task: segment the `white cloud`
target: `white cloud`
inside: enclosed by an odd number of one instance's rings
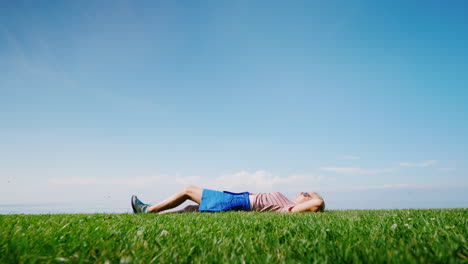
[[[454,168],[438,168],[439,171],[453,171],[456,169]]]
[[[274,184],[292,184],[307,181],[319,181],[320,177],[309,175],[293,175],[285,177],[274,176],[267,172],[262,170],[251,173],[252,172],[242,171],[237,173],[219,176],[213,179],[204,178],[199,176],[180,177],[158,176],[137,177],[117,178],[78,177],[54,178],[47,179],[47,182],[52,185],[124,185],[130,187],[142,187],[154,185],[158,185],[171,183],[183,186],[188,185],[196,185],[202,187],[220,189],[228,189],[251,188],[265,190],[271,190]]]
[[[146,177],[138,177],[116,178],[108,178],[86,177],[78,177],[56,178],[52,178],[48,179],[48,183],[54,185],[124,185],[130,187],[148,187],[152,185],[152,184],[156,184],[161,183],[164,177],[162,176],[150,176]]]
[[[360,158],[359,156],[347,155],[342,155],[338,156],[339,159],[348,160],[359,160]]]
[[[391,168],[373,169],[365,169],[357,167],[320,167],[320,170],[325,171],[333,172],[341,174],[363,175],[368,175],[384,173],[391,172],[395,170],[396,169]]]
[[[405,184],[385,184],[381,185],[377,185],[361,186],[347,186],[332,188],[326,189],[329,191],[357,191],[364,190],[383,189],[391,189],[410,188],[415,188],[419,187],[417,185]]]
[[[254,172],[241,171],[237,173],[219,176],[213,179],[206,179],[198,176],[190,177],[176,178],[175,181],[180,184],[188,185],[189,184],[212,189],[225,190],[259,192],[270,192],[276,190],[296,189],[302,186],[315,186],[321,183],[334,180],[334,178],[307,174],[291,175],[283,177],[278,176],[274,176],[270,173],[262,170]]]
[[[398,164],[402,167],[427,167],[433,165],[438,162],[435,160],[425,160],[427,161],[422,161],[417,163],[407,162],[401,162]]]
[[[385,184],[381,185],[367,185],[351,186],[343,186],[328,188],[319,188],[318,191],[362,191],[366,190],[387,189],[425,189],[448,188],[453,188],[468,187],[468,184],[447,184],[443,185],[437,184],[428,185],[420,184]]]
[[[104,208],[113,208],[128,207],[131,194],[143,195],[146,199],[153,201],[158,201],[179,190],[181,186],[170,181],[171,178],[167,176],[141,176],[137,177],[59,177],[47,178],[43,180],[38,178],[34,179],[18,178],[12,180],[7,184],[0,184],[0,204],[46,204],[50,203],[69,204],[71,203],[84,205],[87,204],[98,205]]]

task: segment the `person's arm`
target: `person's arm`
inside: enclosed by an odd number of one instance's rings
[[[291,212],[295,213],[311,211],[311,212],[315,212],[319,211],[324,202],[323,200],[319,199],[312,199],[296,205],[291,209]]]

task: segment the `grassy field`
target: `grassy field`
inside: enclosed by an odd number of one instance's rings
[[[345,262],[364,263],[468,263],[468,250],[466,240],[468,236],[468,209],[432,209],[428,210],[411,210],[327,211],[323,213],[295,214],[241,212],[213,213],[196,213],[161,215],[104,214],[78,215],[0,215],[0,263],[158,263],[183,262],[208,263],[212,262],[255,263],[341,263]]]

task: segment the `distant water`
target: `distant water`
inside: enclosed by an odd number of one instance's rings
[[[64,214],[81,214],[104,213],[132,213],[132,209],[127,207],[128,208],[108,208],[104,207],[82,206],[73,205],[69,206],[65,205],[47,204],[23,204],[21,205],[0,205],[0,214]]]

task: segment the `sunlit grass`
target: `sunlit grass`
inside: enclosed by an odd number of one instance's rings
[[[168,214],[164,215],[95,214],[87,215],[0,215],[0,263],[54,263],[63,262],[104,263],[224,262],[243,262],[254,263],[277,262],[292,263],[297,262],[308,263],[379,262],[402,263],[468,263],[468,249],[466,245],[468,209],[431,209],[425,210],[328,211],[323,213],[290,214],[244,212]]]

